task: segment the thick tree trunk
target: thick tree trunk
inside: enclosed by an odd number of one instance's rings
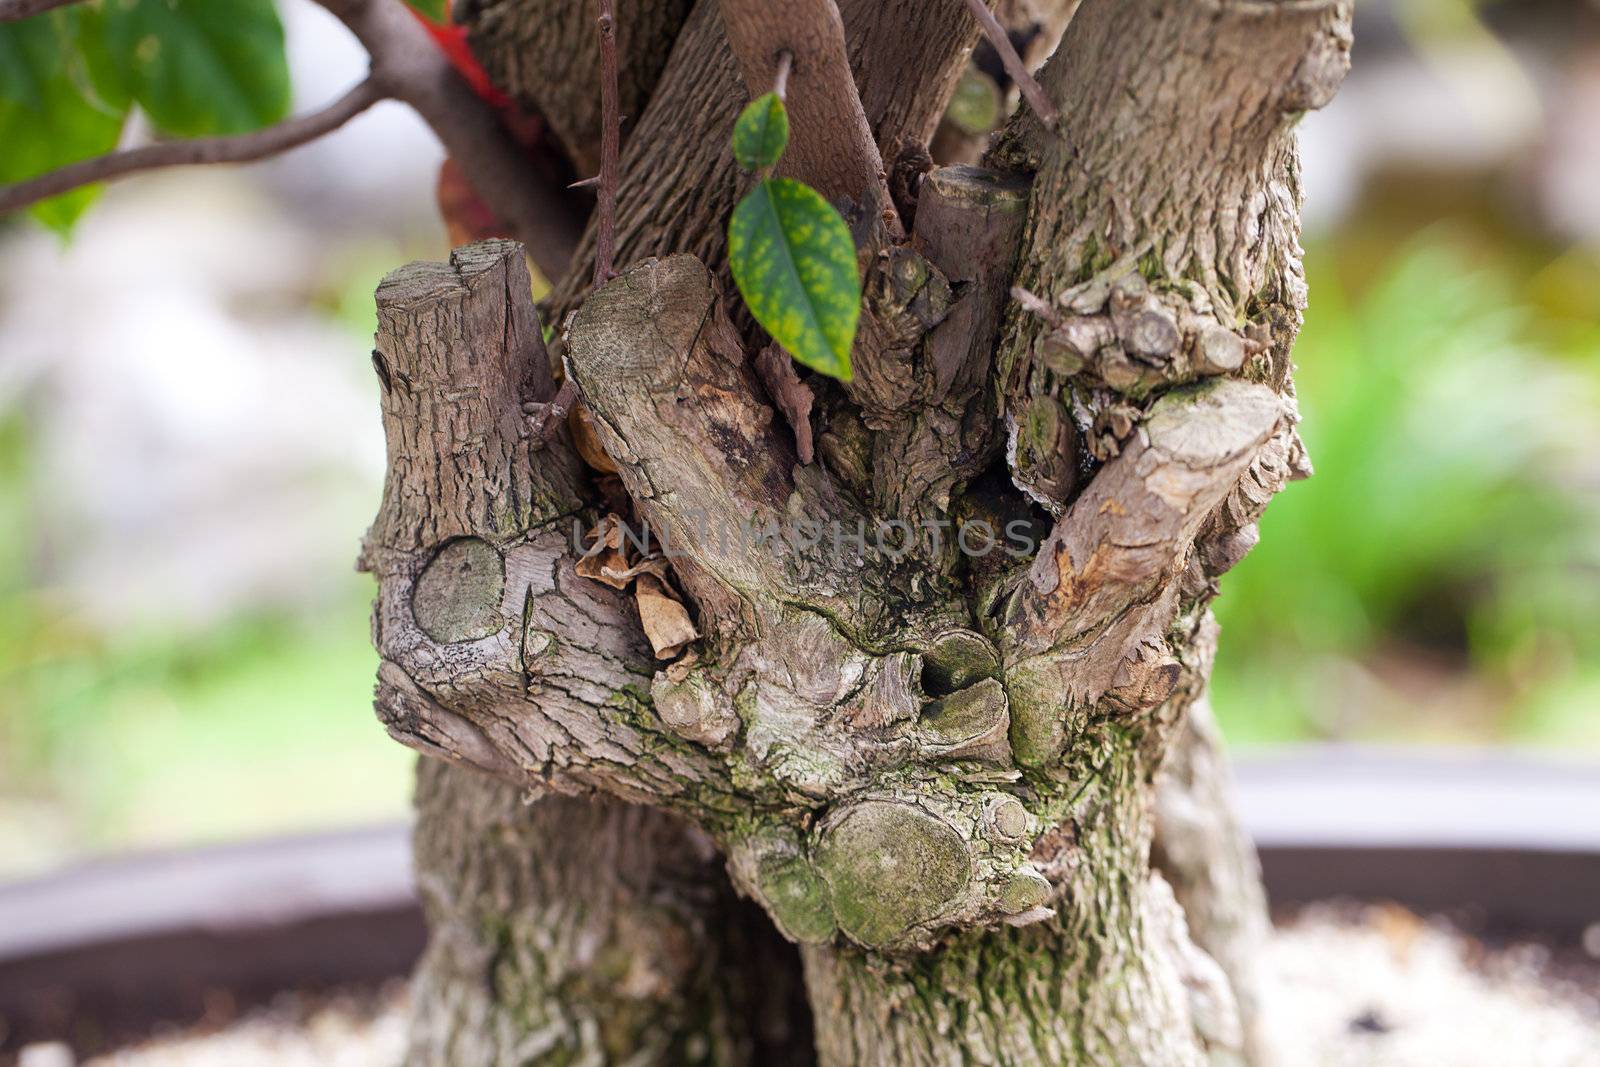
[[[531,452],[523,406],[548,401],[555,388],[516,249],[494,241],[395,272],[380,288],[377,352],[391,471],[362,559],[378,576],[379,715],[397,739],[477,771],[427,772],[418,848],[437,937],[420,977],[416,1055],[422,1063],[517,1063],[546,1041],[554,1062],[733,1062],[762,1052],[737,1003],[750,950],[729,950],[714,847],[737,885],[802,952],[824,1065],[1085,1064],[1151,1067],[1269,1061],[1256,1041],[1252,950],[1265,925],[1252,856],[1226,812],[1226,777],[1201,700],[1216,639],[1208,608],[1218,578],[1248,550],[1267,500],[1308,466],[1298,440],[1289,355],[1303,309],[1294,119],[1332,94],[1346,63],[1349,7],[1341,2],[1087,0],[1039,78],[1063,116],[1057,129],[1021,112],[989,155],[990,169],[914,170],[889,204],[880,162],[925,142],[976,31],[962,6],[808,0],[771,19],[745,0],[699,0],[683,23],[624,154],[617,279],[591,292],[583,259],[556,293],[566,363],[592,424],[581,462],[565,432]],[[793,173],[860,207],[866,301],[848,388],[811,378],[819,413],[798,435],[775,411],[721,290],[723,224],[740,187],[725,146],[729,125],[782,50],[795,56]],[[657,545],[584,561],[571,536],[602,522],[648,531]],[[972,552],[963,532],[1025,531],[1026,552]],[[946,532],[895,552],[868,533],[886,522]],[[549,792],[616,797],[518,807],[517,795]]]
[[[520,790],[470,769],[426,758],[419,768],[415,841],[418,878],[433,937],[412,983],[413,1018],[408,1063],[416,1067],[535,1063],[806,1064],[804,996],[792,975],[794,950],[775,937],[759,912],[734,898],[711,840],[670,815],[617,801],[550,795],[531,803]]]
[[[391,662],[379,675],[378,712],[391,731],[424,752],[417,793],[416,863],[433,937],[415,980],[410,1063],[429,1065],[559,1063],[807,1063],[795,953],[733,895],[711,839],[674,816],[603,797],[540,796],[535,784],[510,785],[482,772],[510,776],[511,763],[471,717],[446,712]],[[448,265],[417,265],[393,273],[379,290],[380,332],[373,359],[383,390],[391,463],[384,503],[363,549],[363,564],[390,581],[406,574],[405,594],[374,609],[375,640],[388,651],[462,656],[506,592],[493,545],[526,528],[546,527],[576,510],[576,460],[565,443],[553,442],[536,474],[529,472],[521,406],[553,394],[521,255],[509,242],[489,242],[458,253]],[[516,654],[518,669],[562,688],[576,707],[649,676],[645,648],[629,605],[600,586],[566,601],[558,637],[524,631]],[[542,541],[559,556],[560,536]],[[531,553],[524,567],[549,564]]]
[[[1239,1036],[1231,991],[1215,963],[1190,943],[1182,913],[1165,881],[1145,872],[1146,817],[1132,804],[1115,805],[1115,793],[1137,794],[1138,778],[1109,782],[1092,821],[1069,832],[1094,836],[1048,843],[1057,852],[1045,869],[1067,881],[1046,921],[1022,928],[973,933],[910,959],[889,959],[855,948],[807,946],[805,960],[821,1063],[841,1067],[950,1067],[971,1064],[1041,1067],[1048,1065],[1194,1065],[1238,1062]]]

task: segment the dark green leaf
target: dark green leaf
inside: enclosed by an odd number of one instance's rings
[[[734,280],[753,316],[791,356],[818,371],[848,382],[851,377],[850,353],[859,319],[861,295],[854,246],[848,228],[839,213],[808,185],[788,179],[769,179],[758,184],[736,207],[729,224],[729,258]]]
[[[16,22],[0,23],[0,150],[0,183],[7,184],[38,176],[62,166],[111,151],[118,143],[127,105],[105,90],[81,47],[91,10],[71,8]],[[94,185],[39,203],[31,209],[33,215],[46,225],[64,234],[99,192]]]
[[[770,92],[759,97],[746,106],[736,122],[732,140],[734,155],[740,166],[749,171],[756,171],[776,164],[785,150],[789,135],[789,125],[784,102],[774,93]]]
[[[101,39],[106,56],[115,67],[123,86],[163,134],[188,137],[246,132],[280,120],[288,110],[290,99],[283,30],[271,0],[110,0],[101,11]]]
[[[409,6],[433,22],[442,24],[448,22],[448,7],[447,0],[404,0]]]

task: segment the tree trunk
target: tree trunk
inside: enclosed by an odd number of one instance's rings
[[[1258,972],[1258,954],[1271,928],[1256,849],[1235,818],[1231,775],[1218,729],[1206,699],[1202,698],[1191,704],[1157,786],[1155,837],[1151,860],[1171,884],[1187,919],[1194,942],[1222,967],[1238,1006],[1246,1060],[1256,1064],[1277,1063],[1277,1052],[1268,1045],[1263,1020],[1263,991]]]
[[[433,937],[412,984],[411,1065],[560,1063],[805,1064],[806,1008],[799,982],[788,981],[795,951],[773,935],[759,912],[734,899],[712,842],[679,820],[660,812],[611,800],[548,795],[531,804],[518,789],[478,772],[427,758],[419,766],[415,863]]]
[[[436,934],[418,979],[414,1060],[445,1064],[773,1061],[771,1018],[789,1018],[794,956],[757,947],[716,867],[801,949],[818,1059],[826,1065],[1262,1063],[1251,952],[1266,924],[1251,854],[1227,811],[1226,775],[1202,701],[1217,634],[1208,609],[1218,578],[1255,543],[1255,521],[1275,491],[1310,471],[1298,439],[1289,354],[1303,311],[1294,120],[1330,97],[1348,61],[1348,4],[1252,1],[1086,0],[1039,79],[1063,117],[1055,129],[1020,111],[979,170],[916,163],[977,31],[963,5],[804,0],[776,17],[747,0],[699,0],[673,38],[624,153],[618,225],[620,277],[590,291],[587,242],[552,302],[586,422],[536,447],[525,419],[556,391],[518,250],[492,241],[395,272],[380,287],[377,349],[390,475],[362,560],[378,577],[379,716],[398,740],[470,769],[425,769],[420,789],[419,872]],[[817,413],[791,428],[751,356],[764,339],[724,303],[722,230],[740,187],[725,145],[734,114],[766,84],[778,52],[794,55],[789,171],[857,211],[866,294],[850,385],[809,378]],[[538,41],[514,5],[480,3],[474,39],[483,52],[496,24]],[[534,103],[542,92],[519,45],[494,53]],[[974,550],[967,535],[983,527],[1023,548]],[[886,524],[943,536],[881,539]]]

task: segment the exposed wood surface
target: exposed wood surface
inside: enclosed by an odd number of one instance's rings
[[[1221,820],[1160,844],[1170,882],[1149,863],[1162,809],[1154,780],[1167,767],[1167,811],[1225,803],[1198,718],[1216,637],[1208,606],[1222,575],[1248,551],[1269,498],[1310,468],[1298,438],[1289,353],[1304,310],[1293,122],[1335,89],[1348,53],[1348,5],[1086,0],[1038,80],[1062,118],[1053,127],[1023,108],[980,169],[909,170],[898,192],[915,223],[904,233],[882,188],[885,147],[924,134],[978,29],[963,5],[932,4],[922,24],[903,7],[822,0],[760,11],[737,0],[702,0],[689,15],[620,161],[615,278],[589,290],[587,250],[552,299],[569,386],[582,402],[593,478],[563,434],[530,452],[522,410],[554,389],[509,248],[474,245],[445,266],[407,267],[380,288],[380,358],[408,384],[385,397],[391,480],[365,556],[379,576],[380,715],[398,738],[529,789],[605,794],[687,818],[723,853],[733,882],[803,949],[821,1061],[830,1067],[961,1063],[1194,1065],[1255,1057],[1249,938],[1259,935],[1247,850]],[[856,213],[865,300],[850,386],[809,378],[810,416],[725,303],[723,227],[741,188],[726,141],[743,101],[772,87],[784,52],[795,138],[784,164]],[[572,528],[649,537],[605,564],[577,560]],[[918,79],[919,113],[877,81],[890,75]],[[939,541],[884,540],[892,524]]]

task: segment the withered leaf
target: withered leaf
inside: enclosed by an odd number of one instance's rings
[[[592,416],[585,405],[576,402],[568,414],[568,423],[576,449],[586,464],[602,474],[618,474],[618,467],[612,458],[605,452],[595,431]]]
[[[668,680],[673,683],[681,683],[688,678],[691,671],[699,662],[699,654],[695,649],[691,648],[686,651],[682,657],[667,667],[664,672]]]
[[[651,575],[665,582],[667,573],[667,559],[661,556],[655,556],[640,560],[631,566],[622,569],[604,568],[605,579],[623,583],[617,588],[622,588],[629,581],[642,575]]]
[[[686,609],[671,590],[658,578],[651,574],[642,574],[637,578],[634,590],[643,629],[658,659],[670,659],[699,637]]]
[[[622,521],[616,514],[607,514],[586,536],[591,549],[574,566],[580,576],[601,582],[619,590],[626,589],[633,577],[618,577],[629,570],[631,565],[627,556]]]

